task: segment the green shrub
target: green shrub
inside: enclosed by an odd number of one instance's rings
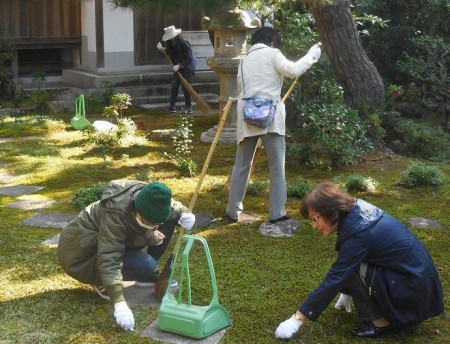
[[[373,179],[374,178],[369,177],[365,177],[358,174],[353,174],[348,177],[346,181],[344,186],[346,190],[350,193],[363,192],[375,192],[378,182]]]
[[[368,135],[370,125],[361,120],[356,110],[351,109],[340,103],[324,104],[310,102],[298,108],[302,111],[299,121],[298,139],[300,146],[297,151],[307,155],[301,157],[303,161],[316,165],[328,165],[335,166],[355,164],[362,154],[373,149],[372,143]]]
[[[197,163],[191,158],[189,157],[187,158],[182,158],[178,159],[177,164],[178,168],[180,172],[183,176],[190,177],[194,176],[197,171],[198,167]]]
[[[10,43],[5,40],[0,40],[0,96],[9,99],[13,99],[16,95],[15,78],[10,66],[10,61],[14,58],[15,50],[11,43]]]
[[[408,166],[401,174],[399,183],[406,186],[411,187],[415,187],[419,186],[430,185],[434,186],[442,184],[444,180],[444,173],[438,168],[434,166],[428,166],[422,163],[418,162],[411,162]]]
[[[385,113],[382,118],[382,125],[386,130],[387,136],[386,138],[388,142],[392,142],[398,140],[402,142],[404,147],[400,153],[410,157],[426,159],[436,161],[446,161],[450,160],[450,135],[442,130],[440,127],[430,127],[422,123],[417,123],[410,119],[403,118],[396,113]]]
[[[269,182],[265,181],[261,182],[256,182],[250,181],[248,185],[246,193],[250,195],[259,196],[263,195],[267,190],[269,185]]]
[[[127,109],[128,107],[132,105],[132,99],[130,95],[126,93],[119,93],[112,95],[110,98],[110,105],[104,107],[104,113],[107,117],[114,116],[118,119],[122,118],[123,110]]]
[[[194,135],[192,129],[192,125],[193,120],[192,116],[180,115],[180,119],[178,123],[178,127],[176,133],[172,138],[174,150],[174,154],[169,154],[165,151],[165,155],[170,158],[173,159],[181,174],[186,177],[190,177],[194,176],[197,171],[198,167],[197,163],[192,159],[191,154],[193,148],[192,143],[192,139]]]
[[[288,197],[294,197],[303,198],[312,188],[312,186],[309,181],[302,177],[298,177],[296,180],[292,181],[287,181],[287,191]]]
[[[82,188],[76,191],[73,198],[72,203],[82,209],[92,203],[100,200],[103,192],[106,188],[108,184],[107,182],[100,182],[89,188]]]

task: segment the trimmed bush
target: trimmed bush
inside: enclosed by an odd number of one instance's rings
[[[288,197],[294,197],[303,198],[312,188],[312,186],[310,182],[304,178],[300,177],[293,181],[287,181],[287,191]]]
[[[108,184],[107,182],[100,182],[89,188],[82,188],[76,191],[73,198],[72,203],[82,209],[90,204],[100,200],[103,192],[106,188]]]
[[[346,190],[350,193],[365,192],[375,192],[378,182],[373,179],[374,178],[369,177],[365,177],[358,174],[354,174],[349,176],[344,186]]]
[[[434,166],[428,166],[422,163],[418,162],[412,162],[401,174],[399,183],[406,186],[410,187],[414,187],[428,185],[436,186],[442,184],[444,180],[444,173],[438,168]]]
[[[261,182],[254,182],[250,181],[248,185],[246,193],[250,195],[259,196],[263,194],[267,191],[269,183],[267,181]]]
[[[393,112],[383,114],[382,121],[382,125],[386,130],[387,134],[386,138],[388,142],[392,142],[398,140],[402,142],[404,146],[402,150],[396,152],[411,157],[445,162],[450,160],[450,135],[438,127],[430,127],[424,124],[417,123],[409,119],[403,118],[398,114]]]

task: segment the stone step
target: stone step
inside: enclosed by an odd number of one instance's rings
[[[166,97],[170,96],[171,88],[170,80],[167,84],[154,84],[138,86],[114,87],[114,91],[122,93],[128,93],[132,98],[141,97],[151,97],[162,96]],[[206,93],[214,94],[218,95],[219,91],[219,84],[211,82],[205,83],[194,82],[191,85],[194,90],[199,94]],[[178,93],[182,93],[181,86]]]
[[[108,87],[117,87],[132,86],[149,85],[170,84],[173,74],[173,72],[170,67],[160,67],[156,70],[148,69],[128,71],[124,70],[120,71],[108,71],[108,73],[95,73],[81,70],[71,69],[64,70],[63,73],[62,81],[73,86],[81,88],[95,88],[100,89]],[[194,83],[209,83],[213,82],[218,83],[219,79],[217,74],[210,70],[206,71],[197,71],[194,78]]]
[[[150,105],[154,104],[156,106],[151,106],[146,108],[159,108],[161,103],[165,105],[162,107],[166,107],[170,101],[170,94],[165,95],[148,96],[138,97],[133,97],[132,99],[133,105],[141,105],[145,104]],[[199,93],[199,96],[212,107],[218,106],[218,95],[213,93]],[[177,103],[184,103],[184,97],[183,92],[180,91],[177,98]],[[196,102],[191,98],[194,103]]]

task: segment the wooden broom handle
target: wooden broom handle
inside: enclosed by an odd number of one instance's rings
[[[283,95],[282,102],[284,102],[284,104],[289,97],[295,88],[299,81],[299,77],[301,76],[297,76],[294,80],[290,87],[284,96]]]
[[[166,53],[165,48],[162,48],[161,50],[167,59],[169,63],[173,66],[174,66],[173,62],[172,61],[168,54]],[[185,79],[178,70],[177,72],[176,70],[176,73],[180,79],[181,80],[187,83],[189,83]]]
[[[207,171],[211,158],[220,137],[222,131],[229,111],[233,102],[233,98],[229,97],[227,102],[223,110],[223,113],[219,122],[216,134],[211,145],[207,156],[204,163],[202,171],[200,176],[193,196],[189,205],[189,211],[192,212],[198,196],[202,183]]]
[[[211,145],[206,159],[205,160],[201,174],[197,183],[197,185],[189,205],[189,212],[192,212],[198,196],[203,180],[205,176],[213,153],[220,137],[222,131],[229,111],[234,100],[236,100],[231,97],[229,97],[227,102],[223,110],[223,113],[219,122],[216,134]],[[173,256],[177,253],[180,246],[182,238],[185,232],[185,228],[181,226],[173,251]]]
[[[295,88],[299,81],[300,76],[297,76],[294,80],[290,87],[284,96],[283,95],[282,101],[285,102],[291,94]],[[320,42],[318,43],[319,47],[322,46],[322,43]]]

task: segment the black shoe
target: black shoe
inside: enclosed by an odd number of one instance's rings
[[[285,221],[290,219],[292,218],[288,215],[286,215],[277,219],[269,220],[269,223],[274,224],[278,222]]]
[[[393,331],[393,330],[397,329],[397,326],[390,324],[386,326],[382,327],[377,327],[371,323],[365,323],[360,327],[351,331],[351,334],[356,337],[365,338],[376,338]]]
[[[227,215],[223,218],[224,222],[231,223],[229,222],[234,223],[238,222],[238,219],[233,219],[228,215]]]
[[[192,114],[193,112],[192,107],[184,106],[180,109],[180,113],[183,114]]]
[[[176,111],[175,107],[170,106],[164,110],[167,112],[170,113],[176,113]]]
[[[137,281],[135,282],[135,286],[140,287],[150,287],[155,286],[160,276],[160,272],[157,270],[153,272],[151,276],[149,276],[147,280],[143,281]]]

